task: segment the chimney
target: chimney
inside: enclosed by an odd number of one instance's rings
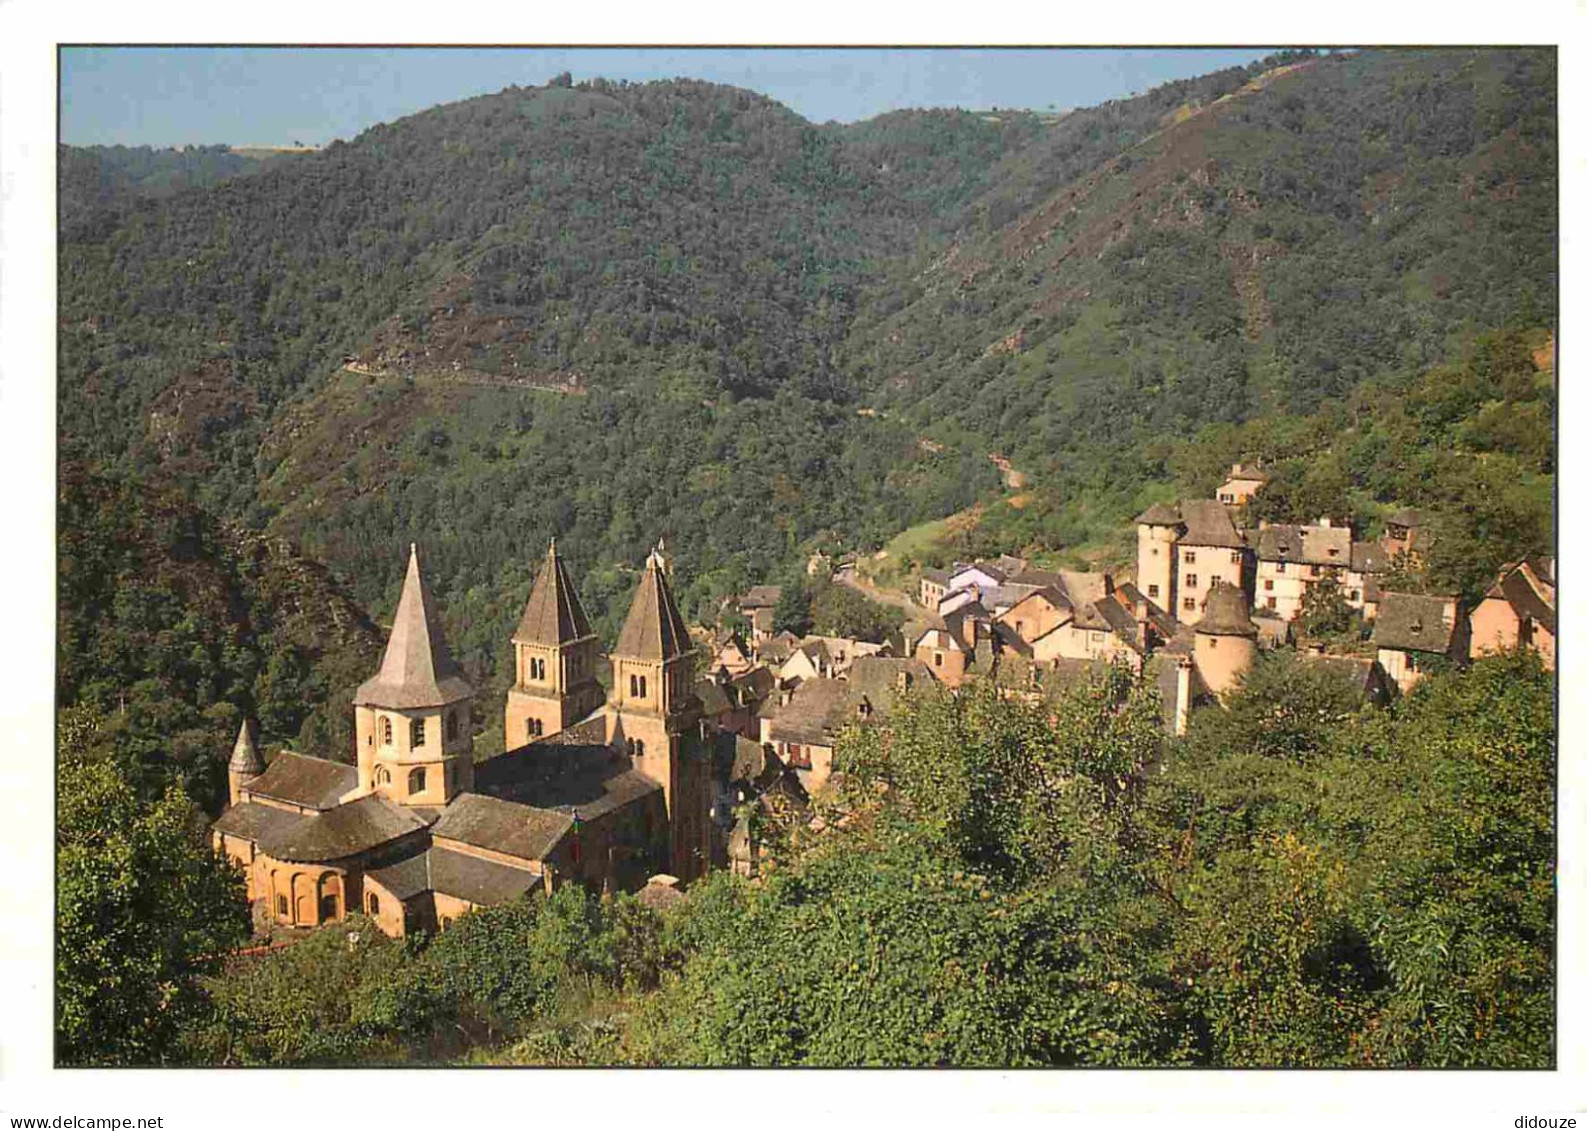
[[[1188,719],[1191,691],[1191,660],[1187,657],[1181,657],[1177,665],[1176,680],[1176,697],[1174,717],[1174,734],[1181,737],[1186,734],[1188,727]]]
[[[1333,524],[1330,516],[1322,516],[1317,519],[1316,526],[1323,528],[1331,528]]]

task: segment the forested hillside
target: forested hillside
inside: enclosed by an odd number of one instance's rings
[[[1550,329],[1556,293],[1553,52],[1442,50],[1278,57],[1070,114],[901,112],[850,126],[814,126],[759,94],[701,83],[558,82],[445,105],[243,176],[201,166],[182,191],[127,202],[118,182],[154,174],[68,150],[63,157],[59,396],[62,455],[136,495],[156,481],[215,522],[277,540],[319,564],[377,621],[392,608],[406,543],[420,541],[457,653],[498,691],[508,635],[546,541],[558,537],[601,631],[613,634],[644,551],[663,534],[675,556],[685,612],[714,611],[719,597],[780,573],[813,549],[874,549],[902,529],[999,497],[998,451],[1035,479],[1034,500],[983,535],[1052,556],[1104,538],[1144,500],[1181,483],[1173,446],[1261,436],[1261,422],[1307,420],[1349,400],[1363,383],[1392,392],[1446,361],[1460,364],[1483,332]],[[64,586],[67,619],[101,606]],[[63,635],[63,671],[82,666],[77,636]],[[62,525],[100,522],[90,496]],[[1553,472],[1538,466],[1524,488],[1541,499]],[[283,717],[266,729],[289,738],[302,720]],[[1533,521],[1516,543],[1548,538]]]

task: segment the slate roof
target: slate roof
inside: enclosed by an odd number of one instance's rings
[[[1234,481],[1267,482],[1269,478],[1268,474],[1259,468],[1242,465],[1237,465],[1231,469],[1226,481]]]
[[[767,667],[755,667],[733,678],[732,683],[739,690],[741,695],[758,700],[762,699],[774,689],[776,680],[774,675]]]
[[[1252,622],[1245,595],[1239,588],[1228,582],[1219,582],[1211,587],[1205,602],[1203,615],[1195,625],[1196,632],[1208,635],[1224,635],[1257,638],[1260,630]]]
[[[662,911],[670,907],[686,902],[687,896],[671,884],[650,882],[638,892],[636,897],[640,903],[656,911]]]
[[[540,876],[525,870],[440,847],[432,847],[427,854],[430,890],[481,905],[495,905],[518,898],[544,882]]]
[[[1350,567],[1353,572],[1364,574],[1382,573],[1388,569],[1391,557],[1386,547],[1377,542],[1354,542],[1350,549]]]
[[[951,574],[949,571],[940,569],[927,569],[922,572],[922,577],[926,580],[945,587],[951,579]]]
[[[404,902],[430,889],[429,865],[430,849],[414,854],[393,864],[366,872],[368,878],[375,880],[394,897]]]
[[[937,682],[928,666],[916,659],[875,656],[863,656],[855,660],[848,677],[848,703],[855,709],[862,700],[869,703],[873,710],[884,713],[891,709],[900,694],[898,685],[900,675],[908,676],[909,690],[915,690]]]
[[[1372,639],[1380,648],[1448,654],[1453,638],[1453,624],[1446,624],[1444,614],[1449,598],[1386,592],[1381,595]]]
[[[459,795],[447,808],[432,830],[433,836],[452,840],[527,860],[541,860],[548,856],[572,826],[572,816],[477,793]]]
[[[566,731],[486,760],[475,767],[475,790],[495,799],[569,816],[575,808],[583,819],[592,819],[663,788],[633,768],[632,759],[603,742],[575,741],[577,733],[561,743]],[[597,716],[588,721],[605,727],[605,717]]]
[[[261,837],[281,832],[287,827],[304,818],[301,814],[270,805],[254,802],[245,802],[225,809],[211,826],[216,831],[258,842]]]
[[[740,609],[773,608],[780,601],[782,593],[781,587],[774,585],[758,585],[750,588],[738,600]]]
[[[1329,527],[1276,524],[1258,532],[1257,559],[1264,561],[1280,561],[1343,567],[1354,565],[1349,527]]]
[[[1068,570],[1058,570],[1057,574],[1062,586],[1062,592],[1072,604],[1084,601],[1098,601],[1107,596],[1109,587],[1109,576],[1105,573],[1088,572]]]
[[[833,732],[842,728],[847,721],[847,685],[844,681],[828,678],[812,678],[801,683],[788,703],[777,712],[771,734],[776,740],[826,745],[831,743]]]
[[[1407,507],[1400,510],[1387,519],[1387,524],[1410,527],[1418,527],[1426,524],[1428,516],[1425,512],[1417,508]]]
[[[246,787],[250,793],[310,808],[326,810],[338,805],[341,797],[358,786],[358,772],[356,766],[284,751],[276,754],[263,774],[249,782]]]
[[[1157,503],[1148,508],[1134,519],[1135,524],[1170,526],[1178,525],[1181,521],[1181,516],[1177,505],[1168,503]]]
[[[799,646],[799,639],[784,629],[763,641],[757,651],[757,657],[763,662],[779,664],[786,661]]]
[[[1551,634],[1556,634],[1556,614],[1553,602],[1536,590],[1526,575],[1526,570],[1520,565],[1514,565],[1501,572],[1500,580],[1486,592],[1486,597],[1504,599],[1520,615],[1537,621]]]
[[[553,538],[533,587],[518,627],[512,638],[513,643],[560,645],[593,636],[590,624],[575,589],[557,552]]]
[[[230,770],[249,775],[256,775],[263,772],[265,765],[253,738],[251,722],[245,718],[240,725],[239,731],[228,766]]]
[[[1303,662],[1316,665],[1325,670],[1337,673],[1337,677],[1348,686],[1353,694],[1364,699],[1373,691],[1377,664],[1375,659],[1362,657],[1315,655],[1303,655]]]
[[[702,705],[702,712],[708,716],[715,716],[731,711],[735,706],[724,689],[712,680],[703,678],[696,682],[695,692]]]
[[[378,795],[372,794],[325,811],[301,817],[290,825],[267,831],[257,841],[261,852],[282,861],[307,862],[333,861],[356,855],[425,828],[428,823],[417,814]]]
[[[1191,546],[1209,546],[1229,548],[1243,548],[1245,543],[1233,524],[1225,505],[1215,500],[1186,500],[1179,503],[1179,511],[1186,530],[1180,540],[1181,544]]]
[[[612,656],[657,661],[663,661],[687,654],[693,647],[686,625],[677,607],[656,554],[651,553]]]
[[[449,652],[442,634],[436,604],[421,573],[416,547],[411,545],[407,572],[382,663],[376,675],[356,689],[354,704],[403,709],[440,706],[470,697],[475,693]]]

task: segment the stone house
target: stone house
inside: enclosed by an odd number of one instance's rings
[[[774,611],[782,596],[781,586],[772,585],[758,585],[752,587],[737,599],[737,607],[750,626],[752,646],[773,635],[773,619]]]
[[[1157,504],[1135,518],[1138,538],[1136,584],[1148,600],[1184,624],[1193,624],[1199,620],[1212,587],[1225,582],[1247,591],[1250,587],[1249,550],[1244,536],[1236,528],[1225,505],[1215,500],[1187,500],[1172,504]]]
[[[1233,465],[1228,477],[1215,493],[1217,501],[1229,507],[1244,507],[1260,490],[1268,480],[1268,475],[1258,467],[1248,466],[1238,462]]]
[[[1347,576],[1352,564],[1351,532],[1347,526],[1335,526],[1329,518],[1323,518],[1313,525],[1276,524],[1263,526],[1256,534],[1256,563],[1255,596],[1260,608],[1287,621],[1294,620],[1309,588],[1327,577],[1336,581],[1348,600]]]
[[[1538,653],[1546,669],[1553,670],[1555,657],[1556,621],[1556,595],[1553,560],[1537,560],[1506,564],[1471,615],[1471,651],[1474,656],[1515,648],[1529,648]]]
[[[1430,661],[1462,662],[1467,658],[1470,639],[1470,626],[1455,597],[1384,592],[1382,596],[1373,633],[1379,665],[1402,693],[1408,692],[1423,678]]]

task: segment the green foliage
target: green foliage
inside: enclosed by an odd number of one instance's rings
[[[818,634],[856,639],[876,643],[882,643],[905,622],[902,609],[875,601],[855,588],[828,580],[814,583],[809,599],[809,620],[812,630]]]
[[[783,585],[776,605],[773,610],[773,631],[786,631],[802,637],[810,632],[813,623],[811,594],[803,578],[793,576]]]
[[[173,783],[211,814],[224,805],[227,760],[243,714],[259,719],[266,739],[297,741],[325,757],[351,751],[350,693],[378,663],[381,634],[321,568],[278,541],[249,534],[200,510],[182,490],[150,478],[139,485],[68,464],[60,471],[58,615],[60,638],[59,694],[62,702],[94,710],[123,775],[148,800],[159,796]]]
[[[1311,639],[1325,641],[1360,642],[1360,626],[1358,614],[1350,606],[1336,577],[1330,574],[1308,585],[1302,597],[1296,625],[1300,633]]]
[[[105,746],[110,740],[91,711],[67,709],[59,719],[56,833],[56,1052],[62,1064],[157,1064],[172,1057],[179,1027],[205,1009],[198,978],[218,965],[221,953],[248,938],[248,914],[241,875],[210,850],[201,817],[178,787],[172,786],[147,805],[121,777]]]

